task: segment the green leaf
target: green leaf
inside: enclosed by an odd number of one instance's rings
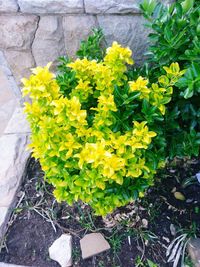
[[[184,14],[188,12],[194,5],[194,0],[186,0],[181,3]]]
[[[142,0],[144,1],[140,4],[140,8],[144,11],[147,16],[151,16],[157,4],[157,1],[155,0]]]
[[[152,260],[147,259],[148,266],[151,267],[158,267],[158,265],[151,261]]]
[[[183,13],[182,5],[178,3],[175,3],[176,12],[179,18],[181,18]]]
[[[141,94],[141,92],[133,92],[135,93],[131,93],[128,97],[122,104],[123,105],[129,104],[131,102],[135,99],[139,97]]]

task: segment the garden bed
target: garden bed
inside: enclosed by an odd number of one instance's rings
[[[6,237],[0,247],[0,261],[24,265],[28,266],[53,267],[59,266],[57,263],[49,259],[48,253],[48,249],[55,239],[59,237],[62,233],[70,233],[73,237],[73,266],[83,266],[114,267],[121,266],[125,267],[138,266],[150,266],[141,264],[140,259],[147,264],[147,259],[162,267],[171,265],[166,258],[166,249],[169,244],[174,238],[182,233],[187,233],[188,237],[200,234],[200,184],[192,178],[200,169],[199,160],[195,159],[186,161],[177,161],[170,165],[166,170],[159,173],[155,187],[149,189],[146,197],[141,201],[119,209],[114,213],[103,220],[101,217],[95,217],[88,206],[81,204],[71,207],[64,203],[58,204],[52,194],[52,187],[44,182],[44,176],[39,164],[33,159],[31,159],[28,167],[28,171],[24,182],[18,195],[18,204],[12,215]],[[79,240],[86,234],[92,232],[102,232],[111,246],[111,250],[87,260],[82,260],[79,244]],[[177,200],[174,196],[175,191],[180,192],[185,196],[185,200]]]

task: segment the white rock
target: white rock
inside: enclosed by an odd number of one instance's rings
[[[61,18],[60,18],[56,16],[45,16],[40,18],[40,20],[38,29],[36,33],[32,48],[33,55],[36,62],[36,65],[45,66],[48,62],[53,61],[54,61],[60,56],[66,54],[64,40],[64,36],[63,34]]]
[[[144,218],[142,220],[142,225],[144,228],[148,228],[148,220]]]
[[[22,12],[31,13],[84,13],[83,0],[30,0],[18,0],[18,3]]]
[[[18,6],[16,0],[0,0],[0,12],[17,12],[18,10]]]
[[[62,234],[58,239],[54,241],[54,242],[49,249],[49,255],[51,259],[56,261],[62,266],[60,267],[65,267],[72,266],[72,239],[71,235],[66,234]]]
[[[106,13],[111,14],[116,14],[120,13],[122,14],[135,13],[139,13],[140,11],[139,6],[139,2],[140,4],[141,0],[135,0],[137,1],[129,0],[109,0],[111,1],[105,0],[98,1],[94,0],[85,0],[85,7],[86,13],[95,14],[101,13],[102,14]]]
[[[70,16],[70,15],[63,18],[63,25],[65,42],[65,46],[67,51],[67,55],[71,57],[73,57],[75,54],[80,45],[81,40],[85,39],[91,32],[91,30],[97,26],[95,17],[90,15],[86,16],[82,15],[76,16]]]
[[[14,76],[17,83],[19,84],[22,82],[20,82],[23,77],[28,77],[30,74],[30,68],[32,68],[35,66],[35,62],[31,52],[29,51],[13,51],[7,50],[4,52],[8,63],[12,71]]]
[[[147,38],[149,31],[148,29],[144,27],[145,20],[139,15],[133,15],[135,16],[129,15],[125,16],[113,15],[106,16],[102,15],[97,15],[99,25],[103,30],[107,44],[109,47],[113,41],[117,41],[124,46],[129,46],[133,52],[133,57],[136,62],[139,63],[143,60],[144,56],[144,52],[146,51],[148,43]]]
[[[25,16],[9,15],[11,14],[7,15],[0,15],[0,48],[5,49],[29,49],[31,46],[37,26],[38,18],[38,17],[33,15]]]

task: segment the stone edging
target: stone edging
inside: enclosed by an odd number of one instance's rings
[[[3,238],[7,228],[7,224],[9,220],[11,214],[16,203],[16,195],[24,174],[25,169],[30,153],[25,149],[28,143],[30,131],[22,110],[19,99],[15,93],[16,86],[12,79],[12,75],[8,75],[9,71],[5,65],[0,64],[0,134],[0,205],[0,240]],[[1,263],[0,266],[4,266]]]
[[[5,134],[0,137],[0,149],[1,153],[0,158],[0,239],[3,238],[7,228],[7,224],[16,202],[16,196],[23,177],[27,161],[29,157],[30,153],[25,150],[26,146],[28,143],[28,139],[29,135],[26,133],[16,134],[18,133],[13,133],[9,134]]]
[[[140,10],[138,6],[141,1],[139,0],[110,0],[112,1],[104,0],[99,1],[93,0],[31,0],[33,1],[27,0],[7,0],[2,2],[0,6],[0,12],[17,12],[33,14],[84,14],[82,13],[89,14],[131,14],[140,13]]]
[[[74,58],[75,53],[79,47],[81,40],[86,39],[93,28],[102,28],[105,36],[105,42],[107,46],[110,46],[114,40],[125,46],[129,46],[133,51],[133,57],[138,64],[144,58],[144,52],[147,46],[147,37],[149,30],[144,27],[144,19],[141,15],[139,5],[142,0],[48,0],[8,0],[4,1],[0,1],[0,53],[3,53],[18,85],[20,85],[21,78],[29,76],[30,72],[30,68],[37,66],[44,66],[50,61],[55,62],[59,56],[67,55]]]

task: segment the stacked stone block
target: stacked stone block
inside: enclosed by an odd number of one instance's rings
[[[88,36],[92,28],[101,27],[105,35],[105,40],[107,45],[111,45],[114,40],[119,41],[122,45],[129,46],[133,51],[133,56],[137,64],[143,59],[147,44],[147,39],[148,31],[144,26],[144,20],[140,13],[139,6],[141,0],[102,0],[100,1],[92,0],[8,0],[0,2],[0,49],[3,53],[18,84],[20,84],[20,79],[25,76],[28,76],[31,68],[37,65],[45,66],[49,61],[55,62],[58,57],[66,54],[71,57],[74,57],[76,51],[80,44],[80,41]]]

